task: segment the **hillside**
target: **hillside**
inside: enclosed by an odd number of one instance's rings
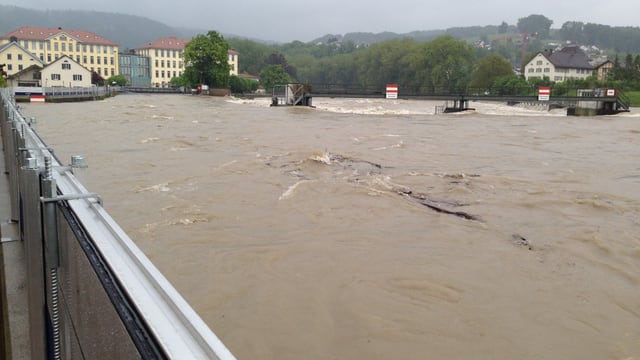
[[[171,27],[163,23],[140,16],[92,11],[66,10],[37,10],[8,5],[0,5],[0,34],[5,34],[23,26],[31,26],[55,28],[64,28],[90,31],[117,42],[123,50],[138,47],[161,37],[172,36],[191,38],[197,34],[203,34],[210,30],[220,31],[226,39],[239,38],[231,34],[225,34],[218,29],[191,29]],[[338,42],[348,42],[358,45],[369,45],[388,40],[408,38],[421,42],[433,40],[439,36],[447,35],[473,42],[481,40],[485,42],[495,40],[496,34],[505,37],[508,33],[510,38],[522,37],[515,25],[502,24],[498,25],[459,27],[437,30],[422,30],[405,33],[383,32],[379,33],[361,32],[353,32],[342,35],[330,34],[315,39],[309,44],[328,44]],[[605,25],[577,22],[567,22],[557,29],[547,29],[548,38],[531,40],[533,41],[544,40],[548,43],[558,43],[571,42],[583,45],[592,45],[612,53],[640,53],[640,27],[613,27]],[[274,45],[269,39],[247,39],[258,43]],[[543,42],[529,44],[531,50],[546,46]],[[538,17],[545,17],[540,15],[532,15],[527,18]]]
[[[14,6],[0,5],[0,34],[5,34],[23,26],[30,26],[54,28],[62,27],[70,29],[91,31],[118,43],[122,49],[133,48],[143,45],[160,37],[173,36],[191,38],[197,31],[182,30],[173,28],[164,24],[144,17],[113,13],[68,10],[64,11],[42,10],[33,10]]]

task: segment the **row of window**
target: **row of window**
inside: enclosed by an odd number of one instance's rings
[[[78,74],[74,74],[73,76],[73,80],[76,81],[82,81],[83,77],[82,75]],[[51,80],[61,80],[61,74],[51,74]]]
[[[182,72],[179,72],[173,71],[173,76],[171,76],[171,71],[166,71],[166,74],[164,70],[161,71],[157,70],[155,72],[155,77],[158,78],[169,78],[169,79],[177,77],[182,75]]]
[[[7,69],[5,70],[10,71],[14,70],[13,69],[13,68],[12,64],[7,64]],[[18,64],[18,71],[19,71],[23,70],[23,66],[22,64]]]
[[[155,49],[155,57],[160,57],[179,58],[181,55],[181,51],[177,50],[176,50],[175,50]]]
[[[181,60],[178,64],[174,59],[172,63],[168,59],[166,62],[166,67],[171,68],[181,68],[183,67],[183,63]],[[155,67],[158,67],[165,68],[165,61],[156,59],[155,62]]]
[[[547,73],[551,72],[551,68],[529,68],[527,72],[530,73],[543,73],[541,72]],[[580,74],[588,74],[592,73],[592,71],[587,69],[575,69],[575,73]],[[569,69],[556,69],[555,73],[570,73]]]
[[[115,65],[115,57],[103,57],[85,56],[87,55],[82,56],[82,63],[81,60],[81,56],[76,54],[76,62],[84,64],[94,64],[102,65],[100,64],[109,65]],[[40,60],[44,62],[45,61],[43,53],[40,53],[39,56]],[[23,60],[22,54],[17,54],[17,60],[19,61]],[[47,62],[51,62],[52,58],[51,54],[47,54]],[[12,60],[12,54],[7,54],[7,60]],[[56,61],[61,55],[59,54],[55,54]]]
[[[12,60],[12,55],[11,53],[7,53],[7,60]],[[17,60],[23,60],[23,58],[22,54],[17,54]]]
[[[87,52],[108,54],[109,53],[113,54],[115,47],[111,46],[101,45],[88,44],[84,44],[77,42],[75,43],[75,52]],[[44,50],[46,43],[46,49],[50,51],[52,48],[52,43],[50,40],[40,41],[33,40],[33,41],[26,40],[22,40],[21,43],[24,48],[28,50]],[[59,51],[60,49],[64,52],[69,51],[73,51],[74,45],[72,42],[67,43],[65,42],[53,42],[53,51]]]

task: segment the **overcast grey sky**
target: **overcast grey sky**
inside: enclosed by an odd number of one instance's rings
[[[403,33],[419,30],[432,30],[460,26],[485,25],[497,25],[504,21],[515,26],[518,19],[533,14],[541,14],[554,21],[552,28],[560,28],[565,21],[580,21],[615,26],[640,26],[640,0],[535,0],[525,1],[503,0],[468,0],[446,1],[422,0],[322,0],[318,1],[284,0],[265,1],[261,0],[231,0],[221,1],[189,0],[170,1],[148,0],[58,0],[54,1],[34,0],[0,0],[0,4],[40,9],[65,9],[105,11],[145,16],[173,26],[182,26],[262,39],[288,42],[295,40],[308,41],[326,34],[344,34],[348,32],[378,32],[387,31]]]

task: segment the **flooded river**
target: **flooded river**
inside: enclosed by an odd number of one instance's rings
[[[433,115],[437,102],[372,99],[312,99],[316,108],[269,107],[269,99],[248,100],[176,95],[121,95],[104,101],[60,104],[24,104],[22,112],[37,119],[36,129],[64,162],[77,153],[86,156],[90,169],[81,176],[88,189],[102,195],[107,210],[239,359],[640,359],[640,115],[638,111],[609,117],[566,117],[561,110],[547,111],[473,102],[474,112]]]

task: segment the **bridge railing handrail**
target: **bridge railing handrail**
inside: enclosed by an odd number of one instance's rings
[[[94,247],[119,285],[125,292],[131,309],[139,316],[164,355],[170,359],[236,359],[233,355],[176,290],[104,209],[94,194],[88,192],[69,167],[60,163],[51,150],[31,127],[18,110],[9,89],[0,89],[0,121],[2,132],[3,144],[11,144],[12,148],[5,147],[5,158],[9,158],[14,166],[6,169],[12,176],[17,173],[22,177],[26,167],[19,162],[29,160],[29,166],[42,174],[49,172],[59,198],[67,204]],[[17,186],[10,186],[11,197],[21,199],[20,209],[41,205],[35,204],[25,204],[25,190]],[[97,333],[89,336],[109,337],[110,329],[96,329]],[[31,309],[35,314],[42,313],[41,303],[37,309]],[[42,332],[44,339],[48,331],[35,329]],[[23,228],[23,220],[21,212],[19,222]],[[44,340],[32,339],[32,343]],[[130,334],[132,338],[140,335]],[[72,341],[81,341],[75,337]],[[40,231],[38,226],[34,231]],[[67,254],[67,261],[71,261]]]

